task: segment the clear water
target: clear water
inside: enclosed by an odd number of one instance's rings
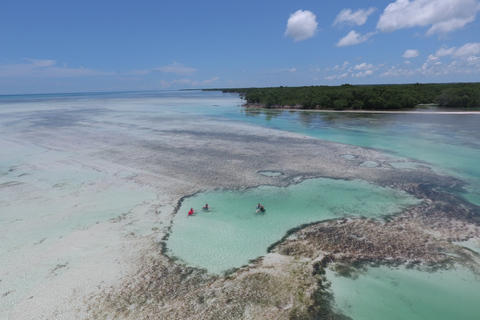
[[[243,110],[243,119],[238,115],[233,116],[258,125],[297,133],[331,141],[354,145],[379,149],[399,156],[422,161],[437,171],[455,175],[469,183],[463,195],[470,202],[480,205],[480,143],[480,114],[442,114],[433,112],[428,114],[354,114],[307,112],[298,111],[294,112],[274,110]]]
[[[266,254],[268,246],[282,238],[289,229],[308,223],[330,219],[351,216],[362,216],[373,218],[400,212],[409,206],[420,202],[405,193],[372,185],[362,181],[349,181],[326,179],[311,179],[285,188],[280,187],[264,186],[238,191],[215,191],[197,194],[184,200],[174,220],[171,234],[167,242],[170,255],[177,257],[191,265],[204,268],[213,273],[218,273],[247,264],[249,260]],[[255,208],[258,203],[265,205],[266,213],[256,213]],[[194,208],[198,213],[194,216],[186,215],[190,208]],[[206,212],[201,209],[207,202],[212,209]]]
[[[232,121],[283,130],[332,141],[373,148],[423,162],[437,171],[455,175],[471,184],[461,195],[473,203],[480,204],[480,115],[402,114],[343,114],[276,111],[262,112],[238,108],[241,102],[236,95],[196,91],[174,92],[163,91],[79,94],[0,96],[0,259],[0,318],[8,318],[9,311],[22,302],[35,301],[38,292],[58,299],[73,290],[67,284],[87,285],[91,275],[77,279],[71,277],[75,265],[92,266],[84,261],[98,259],[91,253],[114,244],[111,227],[101,228],[102,234],[95,233],[93,228],[122,214],[143,211],[138,221],[131,221],[122,231],[126,233],[142,228],[151,229],[153,223],[145,217],[151,203],[157,197],[155,188],[137,184],[129,178],[142,173],[137,168],[98,164],[91,154],[97,141],[108,147],[108,137],[141,137],[156,129],[152,121],[155,117],[182,121],[187,124],[197,125],[203,121]],[[177,245],[188,252],[193,248],[202,253],[187,263],[202,266],[207,255],[217,258],[212,270],[219,271],[239,266],[264,253],[269,245],[282,237],[286,230],[304,223],[343,216],[348,212],[377,218],[387,203],[394,203],[393,212],[400,210],[412,200],[388,189],[379,189],[360,181],[308,180],[286,188],[262,187],[235,192],[229,191],[204,193],[185,199],[173,225],[169,246]],[[355,319],[394,319],[404,315],[401,319],[477,319],[480,281],[467,271],[453,271],[430,274],[410,270],[375,268],[356,280],[329,276],[339,306]],[[48,128],[60,134],[95,135],[94,145],[81,145],[74,139],[60,150],[47,149],[28,140],[28,133],[35,134],[38,128]],[[52,272],[59,264],[69,264],[64,270],[65,278],[58,278],[57,297],[47,290]],[[192,207],[199,209],[207,202],[212,206],[211,211],[187,218],[185,208]],[[255,207],[258,202],[266,204],[267,211],[264,215],[255,214]],[[375,201],[361,201],[369,192],[376,194]],[[391,164],[401,169],[406,163],[398,162]],[[89,238],[82,238],[84,229],[88,231]]]
[[[335,297],[336,307],[346,315],[356,320],[382,320],[386,319],[399,320],[407,319],[412,320],[421,320],[425,319],[446,320],[456,319],[469,320],[478,320],[480,315],[480,305],[478,301],[480,294],[480,277],[460,267],[450,270],[442,270],[431,273],[405,269],[404,267],[394,268],[383,267],[371,268],[365,273],[354,279],[336,276],[332,271],[327,270],[327,277],[331,282],[331,288]]]

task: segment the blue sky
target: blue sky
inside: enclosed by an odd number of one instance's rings
[[[476,82],[480,81],[480,23],[476,16],[480,10],[480,0],[389,0],[285,1],[249,0],[235,1],[198,0],[128,1],[3,0],[0,5],[0,94],[197,88],[286,86],[395,83]]]

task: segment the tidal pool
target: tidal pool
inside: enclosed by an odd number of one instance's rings
[[[375,218],[402,212],[408,207],[419,203],[419,200],[401,191],[376,186],[360,180],[351,181],[327,179],[309,179],[299,183],[285,187],[262,186],[238,191],[229,190],[200,193],[184,199],[178,212],[174,218],[171,233],[166,243],[169,255],[180,259],[190,265],[206,269],[212,273],[219,273],[248,264],[250,260],[266,254],[269,246],[282,238],[288,230],[309,223],[348,216]],[[259,203],[265,205],[266,213],[256,213],[255,207]],[[198,213],[194,216],[188,216],[187,212],[192,206]],[[207,202],[212,209],[206,212],[201,209]]]
[[[480,280],[479,276],[461,267],[450,270],[441,270],[429,273],[403,267],[393,268],[383,266],[375,268],[369,268],[365,273],[354,279],[337,276],[331,271],[327,269],[327,277],[331,282],[331,286],[337,307],[341,312],[355,320],[407,319],[411,320],[424,319],[447,320],[455,319],[470,320],[478,320],[480,313],[480,305],[478,301],[480,294],[479,284]]]

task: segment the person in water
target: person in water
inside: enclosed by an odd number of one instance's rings
[[[210,209],[207,203],[203,208],[203,210],[207,211]]]
[[[258,211],[265,212],[265,210],[264,206],[259,203],[256,208],[256,213],[260,212]]]
[[[188,213],[189,217],[190,216],[194,215],[194,210],[192,207]]]

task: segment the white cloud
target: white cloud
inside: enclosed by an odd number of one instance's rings
[[[459,48],[447,48],[445,45],[434,54],[429,55],[421,67],[415,69],[392,67],[387,71],[379,75],[382,77],[402,77],[417,76],[440,77],[438,76],[469,75],[480,74],[480,47],[480,43],[468,43]],[[450,56],[454,60],[447,63],[441,59],[446,56]]]
[[[112,72],[101,72],[82,67],[74,68],[69,68],[64,64],[59,66],[56,60],[47,60],[25,59],[26,62],[0,65],[0,77],[27,77],[50,78],[65,78],[87,76],[112,75]]]
[[[448,71],[442,63],[439,58],[433,55],[429,55],[426,62],[423,64],[421,68],[417,69],[418,73],[422,75],[431,76],[435,76],[444,75],[449,73]]]
[[[297,70],[297,68],[292,68],[291,67],[290,72],[296,72]]]
[[[372,70],[366,70],[365,72],[361,72],[361,71],[351,75],[352,78],[356,78],[365,77],[372,75],[374,71]]]
[[[175,62],[174,63],[168,66],[158,68],[158,69],[155,70],[165,73],[172,73],[182,75],[190,75],[194,74],[197,70],[194,68],[186,67],[179,63]]]
[[[468,57],[480,54],[480,43],[466,43],[461,47],[456,50],[453,54],[454,57]]]
[[[467,43],[457,49],[456,47],[449,48],[444,45],[436,52],[435,56],[440,57],[447,56],[449,55],[455,58],[464,58],[468,59],[480,54],[480,42],[478,43]]]
[[[368,70],[373,68],[373,64],[368,64],[364,62],[361,64],[355,65],[354,70]]]
[[[419,56],[419,52],[418,50],[410,49],[408,50],[406,50],[402,57],[405,58],[414,58]]]
[[[353,25],[357,25],[359,26],[365,24],[367,19],[369,15],[376,11],[376,8],[370,7],[372,8],[366,9],[360,9],[354,12],[353,13],[351,9],[343,9],[337,16],[333,24],[334,25],[342,24]]]
[[[346,46],[356,45],[357,44],[362,43],[368,40],[371,36],[375,34],[376,33],[369,33],[365,35],[362,35],[353,30],[346,35],[346,36],[339,40],[337,44],[335,46],[339,47]]]
[[[430,27],[426,34],[431,35],[437,33],[445,33],[452,32],[475,20],[476,14],[480,9],[480,5],[478,0],[399,0],[388,5],[382,14],[377,24],[377,29],[383,32],[391,32],[399,29],[415,27],[417,26],[424,27]]]
[[[435,55],[439,57],[448,56],[448,55],[452,55],[456,48],[455,47],[449,48],[448,49],[446,45],[444,45],[438,50],[437,51]]]
[[[344,73],[337,75],[330,75],[325,77],[324,79],[329,80],[342,79],[350,77],[353,78],[357,78],[366,77],[372,75],[375,71],[379,70],[379,67],[365,62],[360,63],[355,65],[349,68]],[[344,61],[343,67],[338,66],[338,65],[333,68],[327,68],[326,72],[327,71],[337,71],[339,72],[345,69],[350,64],[348,61]]]
[[[287,22],[287,27],[285,35],[292,38],[296,41],[301,41],[313,37],[317,29],[316,16],[311,12],[307,10],[299,10],[292,14],[291,14]]]
[[[381,74],[380,77],[406,77],[411,76],[415,74],[415,71],[407,69],[403,69],[393,66],[387,71]]]
[[[348,61],[344,61],[342,65],[342,66],[337,65],[333,68],[331,69],[334,70],[345,70],[346,68],[350,63]]]

